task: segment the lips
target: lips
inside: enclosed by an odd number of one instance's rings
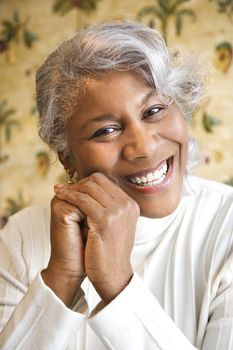
[[[139,192],[143,194],[152,194],[159,193],[166,190],[169,187],[173,177],[173,156],[159,163],[156,167],[126,176],[122,179],[125,181],[125,185],[132,190]]]
[[[171,157],[167,159],[159,163],[160,164],[155,167],[157,168],[147,170],[142,172],[139,172],[129,176],[125,176],[124,179],[125,180],[129,182],[138,186],[143,186],[143,187],[147,186],[154,185],[161,183],[166,176],[167,173],[173,157]]]

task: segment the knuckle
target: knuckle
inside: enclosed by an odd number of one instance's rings
[[[84,193],[89,191],[92,187],[92,185],[91,181],[86,181],[88,182],[83,183],[81,187],[80,186],[79,191],[83,193],[84,191]]]
[[[60,203],[61,201],[55,196],[54,196],[51,201],[50,204],[51,209],[57,211],[55,210],[60,209],[61,204]]]
[[[119,222],[119,220],[125,216],[126,212],[124,205],[120,206],[119,205],[115,207],[108,211],[103,219],[110,225],[111,225],[115,222]]]
[[[105,216],[103,216],[101,221],[104,228],[105,227],[111,227],[114,223],[114,222],[118,216],[116,214],[114,215],[110,213],[106,214]]]
[[[101,172],[96,172],[91,175],[91,179],[98,181],[99,180],[105,177],[104,176]]]
[[[137,202],[130,198],[127,202],[127,210],[132,211],[137,215],[141,214],[140,213],[140,208]]]
[[[124,206],[120,206],[120,208],[119,206],[116,213],[118,217],[121,217],[125,215],[126,211]]]
[[[77,195],[78,202],[84,202],[88,201],[89,197],[90,198],[88,194],[87,192],[86,194],[86,192],[82,190],[78,192]]]

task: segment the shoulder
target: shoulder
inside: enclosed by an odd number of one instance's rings
[[[185,189],[186,195],[191,197],[194,201],[204,205],[206,205],[206,212],[207,209],[215,211],[216,210],[220,210],[223,208],[229,207],[229,210],[233,205],[233,187],[215,181],[209,180],[195,176],[187,176],[185,183]]]
[[[7,223],[1,231],[0,229],[0,245],[4,252],[12,262],[16,270],[23,266],[27,266],[28,272],[27,272],[29,279],[32,279],[39,270],[47,264],[50,252],[50,209],[49,205],[35,205],[26,208],[18,212],[10,217]],[[21,273],[17,274],[21,276]]]
[[[189,226],[190,231],[192,231],[193,241],[196,241],[199,248],[203,255],[205,255],[209,266],[214,261],[223,262],[228,258],[233,251],[233,188],[224,184],[193,176],[188,176],[185,183],[186,199],[185,215],[190,225]]]
[[[1,237],[14,237],[18,236],[18,239],[26,240],[30,240],[30,237],[36,234],[43,235],[47,235],[49,230],[50,224],[50,208],[48,203],[43,205],[35,205],[25,208],[21,210],[15,214],[9,217],[9,219],[7,223],[4,227],[1,233]],[[5,235],[4,231],[7,231],[7,235]]]
[[[20,228],[25,228],[26,226],[29,230],[32,227],[36,226],[38,228],[47,228],[50,222],[50,208],[49,204],[43,204],[39,205],[35,205],[25,208],[13,215],[9,218],[9,222],[11,223],[11,222],[15,225]]]
[[[196,176],[188,175],[186,178],[188,184],[190,188],[199,192],[213,194],[228,195],[233,196],[233,187],[230,186],[216,181],[210,180]]]
[[[194,218],[196,219],[196,226],[199,223],[207,228],[215,227],[216,231],[220,231],[220,227],[224,227],[233,230],[233,188],[227,185],[214,181],[208,180],[194,176],[188,176],[185,181],[185,195],[187,202],[186,213],[190,212],[190,216],[192,219],[192,223]]]

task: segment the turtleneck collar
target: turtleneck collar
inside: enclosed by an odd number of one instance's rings
[[[173,212],[167,216],[160,218],[149,218],[142,216],[139,217],[136,228],[135,240],[134,244],[143,244],[149,241],[154,240],[160,240],[161,235],[165,233],[171,225],[177,225],[179,222],[179,217],[182,213],[185,207],[186,197],[185,195],[182,195],[179,204]]]

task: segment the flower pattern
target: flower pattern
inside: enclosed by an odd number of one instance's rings
[[[157,28],[163,32],[168,43],[172,45],[174,55],[194,48],[216,69],[212,74],[212,84],[210,88],[209,98],[195,115],[189,126],[191,134],[198,140],[202,153],[202,159],[196,171],[197,174],[233,185],[233,172],[232,136],[233,132],[232,113],[232,94],[233,84],[232,51],[233,39],[232,34],[233,24],[231,18],[233,11],[232,2],[208,0],[202,1],[180,0],[170,1],[158,0],[144,1],[130,0],[109,1],[106,13],[106,0],[55,0],[51,3],[45,0],[39,2],[13,1],[0,5],[0,160],[0,226],[7,222],[7,217],[28,205],[50,200],[53,195],[53,184],[66,181],[67,177],[57,158],[38,137],[37,130],[38,117],[34,89],[35,72],[44,59],[57,44],[85,25],[111,19],[139,20],[151,27]]]

